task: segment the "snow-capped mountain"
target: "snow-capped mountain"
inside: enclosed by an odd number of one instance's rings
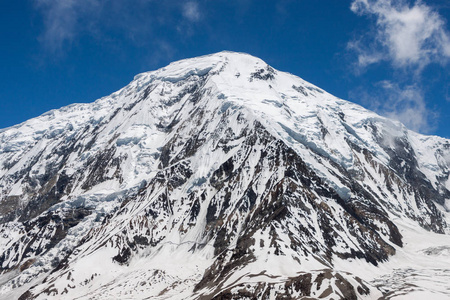
[[[222,52],[217,54],[174,62],[165,68],[137,75],[130,84],[119,91],[89,104],[76,104],[59,109],[0,132],[0,299],[298,299],[305,297],[324,299],[374,299],[433,295],[434,299],[450,297],[450,225],[450,141],[439,137],[422,135],[408,130],[401,124],[382,117],[357,105],[337,98],[296,76],[275,70],[260,59],[242,53]]]

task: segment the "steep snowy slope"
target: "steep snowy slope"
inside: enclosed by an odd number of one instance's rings
[[[213,55],[179,61],[157,71],[140,74],[124,89],[90,104],[76,104],[57,110],[0,132],[0,298],[43,299],[143,299],[151,297],[157,299],[230,299],[290,297],[369,299],[431,293],[435,296],[450,297],[450,292],[438,282],[450,280],[448,212],[450,208],[450,141],[441,138],[425,136],[409,131],[402,125],[379,116],[359,106],[337,98],[295,76],[275,70],[259,59],[245,54],[222,52]],[[407,280],[416,272],[423,274],[421,284]],[[422,246],[410,246],[427,240]]]

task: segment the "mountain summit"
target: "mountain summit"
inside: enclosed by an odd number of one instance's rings
[[[304,299],[392,299],[404,295],[449,298],[450,260],[449,212],[450,208],[450,140],[421,135],[357,105],[337,98],[296,76],[275,70],[260,59],[241,53],[221,52],[216,54],[174,62],[165,68],[137,75],[131,83],[119,91],[89,104],[74,104],[46,114],[0,132],[0,299]]]

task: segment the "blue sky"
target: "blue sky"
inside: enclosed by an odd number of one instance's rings
[[[295,74],[337,96],[360,104],[381,114],[401,121],[414,130],[424,133],[450,137],[450,0],[323,0],[319,1],[293,0],[266,1],[262,0],[193,0],[189,1],[125,0],[17,0],[0,2],[0,128],[11,126],[55,108],[77,102],[91,102],[123,87],[138,73],[163,67],[172,61],[226,50],[246,52],[259,57],[277,69]]]

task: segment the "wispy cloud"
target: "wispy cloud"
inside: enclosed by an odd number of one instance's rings
[[[79,14],[78,10],[79,2],[72,0],[63,0],[59,1],[45,0],[35,0],[36,5],[39,10],[43,12],[44,30],[39,39],[46,49],[54,53],[55,52],[60,51],[65,43],[71,43],[73,40],[75,35]]]
[[[448,84],[447,85],[446,90],[446,94],[445,96],[446,100],[450,102],[450,83]]]
[[[427,107],[423,91],[417,84],[407,85],[400,85],[391,81],[385,80],[374,84],[373,90],[364,89],[360,88],[350,93],[350,98],[361,102],[378,113],[391,119],[399,121],[412,130],[424,133],[429,133],[434,129],[438,115],[438,113],[428,108]]]
[[[384,81],[379,84],[382,89],[384,89],[388,101],[385,102],[381,108],[381,112],[388,117],[399,121],[406,125],[409,128],[415,131],[427,133],[432,131],[433,127],[432,120],[435,119],[437,113],[431,111],[427,108],[422,90],[418,86],[414,85],[407,86],[402,88],[398,84],[388,81]]]
[[[199,9],[199,5],[197,2],[191,1],[185,2],[182,8],[182,13],[185,18],[190,21],[193,22],[199,21],[201,17],[201,14]]]
[[[364,67],[382,61],[390,61],[395,68],[413,67],[420,72],[424,67],[433,62],[446,63],[450,57],[450,35],[446,29],[444,19],[432,8],[419,0],[411,6],[407,0],[354,0],[351,5],[351,10],[358,15],[366,15],[374,18],[375,23],[374,29],[369,33],[349,43],[348,47],[356,52],[358,56],[358,67]]]
[[[193,29],[192,24],[197,23],[203,20],[200,4],[196,1],[186,1],[176,0],[170,1],[138,0],[121,0],[33,0],[36,8],[42,16],[43,26],[39,39],[44,49],[51,54],[59,54],[65,51],[84,34],[96,39],[107,40],[115,39],[118,35],[139,46],[144,42],[163,39],[156,33],[171,30],[183,35],[183,31],[177,28],[188,28],[191,33]]]

